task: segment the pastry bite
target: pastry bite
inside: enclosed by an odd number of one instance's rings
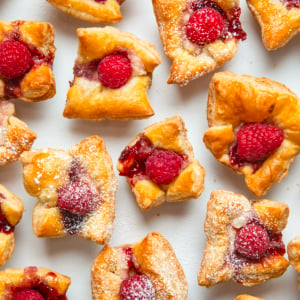
[[[300,237],[298,236],[293,239],[288,243],[287,250],[289,261],[290,263],[293,267],[298,273],[298,287],[300,290]]]
[[[33,230],[37,237],[62,237],[68,235],[76,235],[85,239],[95,241],[96,243],[103,244],[108,242],[112,234],[115,209],[115,196],[117,185],[116,179],[113,170],[111,158],[107,151],[103,140],[97,136],[91,136],[74,145],[67,151],[49,148],[24,152],[21,157],[21,162],[23,166],[23,176],[25,188],[29,194],[38,198],[38,201],[34,208],[32,220]]]
[[[170,299],[179,300],[187,300],[188,286],[184,272],[171,245],[163,235],[157,232],[152,232],[140,241],[136,243],[123,245],[117,247],[113,247],[106,245],[100,252],[94,261],[91,270],[92,300],[109,299],[122,300],[129,299],[160,300]]]
[[[0,271],[0,299],[25,300],[37,300],[48,299],[67,300],[66,292],[71,282],[69,277],[49,269],[35,266],[30,266],[23,269],[6,269]]]
[[[11,22],[0,21],[0,100],[19,99],[29,102],[35,102],[52,98],[56,92],[56,87],[52,67],[56,48],[54,45],[54,29],[52,25],[44,22],[18,20]]]
[[[198,274],[198,284],[201,286],[211,287],[215,285],[232,279],[243,286],[252,286],[263,283],[273,278],[277,278],[283,274],[289,266],[289,262],[282,256],[285,254],[285,246],[282,239],[282,232],[287,224],[289,213],[289,209],[286,204],[266,199],[249,200],[242,195],[228,191],[220,190],[216,190],[211,193],[210,199],[207,204],[207,211],[204,228],[207,241],[201,265]]]
[[[239,75],[229,72],[220,72],[213,75],[209,88],[207,114],[209,128],[205,131],[203,139],[206,146],[212,153],[218,161],[226,165],[239,174],[244,174],[247,187],[257,196],[264,195],[271,187],[275,183],[279,182],[287,175],[289,167],[300,150],[300,104],[298,96],[281,83],[265,78],[259,78],[247,75]]]
[[[204,188],[204,183],[205,171],[199,162],[194,157],[193,149],[187,137],[187,131],[184,122],[180,116],[176,115],[162,121],[155,123],[144,129],[144,132],[138,134],[134,140],[130,142],[122,152],[118,161],[117,168],[121,176],[126,176],[128,184],[131,188],[140,209],[147,210],[162,204],[164,202],[177,202],[199,197]]]
[[[76,18],[86,21],[96,23],[117,23],[122,20],[121,7],[120,7],[124,0],[46,0],[56,8]]]
[[[279,1],[266,0],[262,1],[258,0],[247,0],[248,6],[253,15],[256,19],[261,29],[262,40],[265,48],[270,51],[271,50],[275,50],[286,45],[294,36],[300,32],[300,2],[297,0],[277,0]]]
[[[167,82],[177,84],[183,86],[189,83],[190,81],[200,77],[214,70],[233,58],[237,50],[239,40],[246,40],[246,34],[243,30],[241,25],[240,18],[241,11],[238,0],[172,0],[168,1],[160,0],[152,0],[154,11],[156,18],[160,35],[164,48],[165,53],[172,61],[170,75]]]
[[[245,294],[243,294],[238,296],[233,300],[265,300],[262,298],[260,298]]]
[[[15,243],[14,232],[14,228],[19,222],[22,217],[24,206],[21,200],[14,194],[7,189],[7,188],[0,184],[0,266],[4,265],[11,257],[14,250]]]
[[[67,99],[63,114],[64,117],[91,120],[113,119],[118,120],[139,119],[151,117],[154,112],[148,100],[147,91],[150,88],[152,80],[152,73],[157,66],[161,61],[160,57],[154,46],[146,41],[142,40],[130,33],[122,32],[116,28],[107,26],[103,28],[79,28],[77,31],[79,41],[78,54],[74,67],[74,80],[70,83],[70,87],[67,94]]]
[[[31,149],[32,145],[36,138],[36,133],[30,130],[28,126],[22,121],[15,117],[15,107],[13,103],[5,100],[0,101],[0,166],[8,164],[18,160],[20,156],[23,152]]]

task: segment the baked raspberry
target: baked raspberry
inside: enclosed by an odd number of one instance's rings
[[[93,0],[98,3],[102,3],[106,2],[106,0]]]
[[[258,225],[251,224],[245,226],[240,229],[236,236],[234,245],[237,252],[241,255],[249,259],[258,260],[265,256],[266,252],[269,248],[270,240],[268,234],[264,228]]]
[[[192,42],[201,45],[211,43],[221,37],[225,28],[225,23],[223,18],[221,14],[212,8],[206,7],[205,8],[196,10],[190,17],[188,22],[186,26],[186,32],[187,38]]]
[[[94,204],[93,194],[90,188],[84,183],[76,181],[71,182],[60,189],[58,193],[58,206],[62,209],[76,215],[83,215],[94,209],[95,203]]]
[[[183,158],[179,155],[172,151],[164,150],[156,150],[150,155],[145,164],[146,169],[146,173],[150,178],[153,181],[158,184],[168,184],[172,182],[179,174],[183,163]]]
[[[120,290],[120,296],[121,300],[155,300],[155,291],[153,286],[151,282],[146,275],[133,275],[124,280],[121,285]]]
[[[286,4],[287,8],[299,8],[300,6],[300,0],[282,0],[280,1],[284,4]]]
[[[8,79],[11,79],[19,77],[25,74],[32,66],[33,62],[30,51],[28,49],[25,45],[17,41],[7,40],[0,43],[0,75]]]
[[[282,130],[274,126],[261,123],[249,123],[242,127],[237,133],[237,153],[240,158],[248,162],[254,162],[261,161],[265,159],[273,153],[281,144],[284,138],[284,134]]]
[[[23,288],[25,289],[23,289],[15,294],[12,299],[13,300],[45,300],[45,298],[37,291],[33,289]]]
[[[126,84],[130,78],[132,74],[132,69],[130,61],[126,55],[120,54],[112,54],[103,58],[100,62],[98,68],[98,78],[101,83],[106,87],[110,88],[115,89],[119,88]]]

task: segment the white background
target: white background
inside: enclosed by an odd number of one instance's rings
[[[133,121],[107,121],[95,122],[65,119],[62,115],[69,81],[73,79],[72,70],[77,51],[77,42],[76,29],[80,27],[90,27],[98,25],[78,20],[55,9],[44,0],[0,0],[0,19],[7,21],[20,19],[50,22],[55,28],[55,45],[57,49],[53,67],[56,79],[57,92],[54,98],[40,103],[27,103],[15,100],[17,116],[28,124],[31,129],[37,133],[38,137],[32,148],[37,149],[48,147],[67,149],[84,138],[95,134],[102,137],[112,158],[119,185],[116,200],[116,216],[110,245],[114,246],[138,241],[151,231],[159,231],[170,241],[184,269],[189,285],[188,299],[226,299],[231,300],[241,293],[249,293],[269,300],[299,299],[296,273],[292,267],[280,278],[272,280],[259,286],[247,288],[230,281],[208,289],[197,285],[197,273],[205,246],[203,227],[206,211],[206,204],[212,190],[225,189],[244,194],[248,198],[254,197],[246,187],[243,177],[217,162],[202,142],[203,134],[207,127],[206,113],[207,89],[212,73],[194,81],[184,88],[166,84],[170,66],[170,61],[164,54],[150,0],[126,0],[122,6],[123,20],[116,27],[134,34],[154,44],[162,58],[162,64],[154,71],[152,87],[149,91],[149,96],[155,115],[149,119]],[[189,138],[194,148],[195,156],[206,169],[205,190],[199,199],[176,204],[166,203],[148,212],[142,212],[137,206],[124,178],[117,175],[116,163],[121,151],[145,126],[179,113],[185,121]],[[91,299],[90,276],[90,268],[94,259],[102,247],[92,242],[73,237],[58,239],[39,239],[32,233],[31,220],[32,210],[36,200],[25,192],[22,181],[22,166],[17,162],[0,168],[0,182],[23,200],[25,207],[23,217],[15,232],[16,242],[14,254],[8,263],[0,268],[21,268],[33,265],[46,267],[70,276],[72,281],[68,294],[69,299]],[[283,48],[272,52],[267,52],[261,42],[260,30],[244,0],[241,4],[243,29],[249,34],[247,40],[240,43],[238,51],[234,59],[217,71],[229,70],[239,74],[243,73],[256,76],[265,76],[285,84],[300,96],[299,74],[300,36],[296,37]],[[282,183],[277,184],[264,196],[268,199],[285,202],[290,206],[290,216],[288,226],[284,232],[284,239],[286,243],[300,233],[300,187],[299,172],[300,162],[298,157],[291,167],[287,176]]]

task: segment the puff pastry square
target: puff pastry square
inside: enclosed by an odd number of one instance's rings
[[[165,202],[177,202],[199,197],[204,188],[204,183],[205,171],[197,159],[195,159],[192,146],[188,140],[187,133],[184,122],[180,116],[175,115],[162,121],[155,123],[144,129],[144,131],[136,136],[122,152],[118,161],[117,168],[121,175],[126,176],[128,183],[131,188],[139,207],[143,210],[148,210]],[[158,174],[154,175],[162,178],[155,179],[152,174],[151,167],[147,167],[152,160],[156,165],[155,159],[162,161],[162,165],[158,162],[157,166]],[[175,167],[173,161],[176,161]]]
[[[92,300],[109,299],[119,300],[122,283],[135,275],[139,275],[146,276],[147,280],[154,289],[155,296],[150,299],[162,300],[169,299],[183,300],[187,299],[188,287],[184,272],[170,244],[163,235],[157,232],[152,232],[140,241],[136,243],[119,246],[114,248],[107,245],[102,249],[94,261],[91,270]]]
[[[298,272],[298,287],[300,290],[300,237],[298,236],[293,239],[288,243],[287,250],[288,255],[290,264],[292,265],[294,269]]]
[[[275,50],[286,45],[294,36],[300,32],[300,6],[298,2],[298,6],[292,4],[293,1],[285,0],[276,1],[270,0],[247,0],[248,7],[256,19],[258,23],[261,28],[262,40],[264,45],[267,50]]]
[[[237,296],[234,300],[265,300],[262,298],[260,298],[245,294]]]
[[[289,263],[283,256],[285,252],[285,247],[282,241],[282,231],[286,226],[289,213],[289,209],[286,204],[265,199],[253,200],[249,200],[243,196],[229,191],[217,190],[211,193],[211,197],[207,204],[207,212],[204,226],[204,230],[207,238],[207,242],[202,261],[198,274],[198,281],[199,285],[209,287],[231,279],[245,286],[253,286],[267,281],[280,276],[285,272],[289,265]],[[263,248],[260,241],[253,242],[253,235],[248,235],[247,241],[243,246],[248,249],[251,249],[252,253],[246,253],[237,248],[238,237],[242,231],[254,229],[262,231],[265,236],[267,233]],[[264,236],[261,234],[257,234],[253,231],[256,236]]]
[[[35,207],[33,213],[33,230],[37,237],[62,237],[68,234],[78,236],[101,244],[107,243],[111,236],[113,227],[115,200],[115,196],[117,184],[110,157],[107,151],[103,140],[97,136],[91,136],[72,146],[68,152],[63,150],[49,148],[25,152],[22,155],[21,160],[23,167],[23,172],[24,186],[29,194],[38,198],[38,202]]]
[[[0,299],[12,299],[16,294],[21,293],[27,290],[33,291],[34,290],[44,297],[44,299],[60,299],[64,300],[67,299],[66,294],[71,281],[69,277],[61,274],[52,270],[40,267],[31,266],[23,269],[7,269],[0,271]],[[22,297],[19,294],[18,297]]]
[[[116,23],[121,22],[122,18],[120,6],[125,0],[62,0],[46,0],[51,4],[58,9],[76,18],[90,22],[96,23],[100,22],[111,23]]]
[[[187,84],[192,80],[198,78],[214,70],[233,58],[237,50],[239,40],[244,40],[247,36],[242,29],[239,19],[240,13],[239,0],[216,0],[212,1],[196,0],[152,0],[154,11],[156,18],[160,35],[164,48],[165,53],[172,61],[170,75],[167,82],[179,84],[181,87]],[[191,42],[187,37],[186,28],[190,18],[198,8],[213,8],[216,12],[221,14],[225,27],[220,37],[213,41],[199,45],[195,42]]]
[[[35,102],[52,98],[56,92],[56,87],[52,67],[56,49],[54,45],[54,29],[52,25],[48,23],[34,21],[16,20],[18,21],[8,22],[0,21],[0,43],[8,40],[20,42],[29,50],[32,60],[32,64],[29,70],[22,76],[12,79],[8,79],[0,76],[0,99],[21,99],[28,102]]]
[[[19,222],[23,214],[24,206],[21,200],[15,195],[2,185],[0,183],[0,266],[4,265],[10,258],[14,250],[15,243],[14,240],[14,228]]]
[[[2,100],[0,103],[0,166],[5,165],[18,160],[20,156],[23,152],[31,149],[32,145],[36,138],[36,134],[28,128],[28,127],[25,123],[14,116],[15,112],[15,107],[13,103],[8,101]]]
[[[247,75],[237,75],[230,72],[220,72],[213,75],[209,88],[207,112],[208,123],[209,127],[206,131],[203,139],[206,146],[212,153],[218,161],[228,166],[237,173],[244,174],[246,184],[251,191],[257,196],[265,194],[271,187],[275,183],[279,182],[287,175],[289,167],[300,150],[300,105],[299,98],[292,91],[282,84],[266,78],[258,78]],[[280,129],[283,133],[283,140],[280,146],[265,159],[256,163],[252,163],[242,160],[238,160],[235,151],[237,144],[236,134],[243,125],[251,123],[264,124],[269,124]]]
[[[142,40],[131,34],[109,26],[102,28],[79,28],[77,31],[79,41],[78,56],[75,62],[74,71],[74,79],[67,94],[67,99],[63,115],[68,118],[75,118],[91,120],[114,119],[120,120],[148,118],[154,114],[153,110],[148,100],[147,91],[150,88],[152,80],[152,73],[157,65],[161,62],[160,56],[152,44]],[[131,78],[122,86],[118,88],[109,88],[100,83],[98,76],[98,66],[102,59],[108,56],[116,53],[126,56],[130,62],[132,70]]]

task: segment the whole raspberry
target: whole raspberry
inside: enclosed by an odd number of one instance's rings
[[[219,38],[220,38],[225,28],[225,23],[223,18],[221,14],[212,8],[205,7],[205,8],[197,10],[191,15],[188,22],[186,26],[186,33],[187,37],[190,41],[199,45],[207,44],[213,42]]]
[[[25,288],[15,294],[12,299],[13,300],[45,300],[45,299],[42,295],[42,294],[35,290],[33,289]]]
[[[119,88],[126,84],[130,78],[132,74],[132,69],[130,61],[126,55],[120,54],[112,54],[103,58],[100,62],[98,68],[98,78],[101,83],[106,87],[110,88],[115,89]]]
[[[262,258],[265,254],[269,247],[270,241],[268,234],[265,229],[258,225],[251,224],[245,226],[240,229],[236,236],[234,245],[237,252],[241,255],[249,259],[258,260]]]
[[[33,63],[30,51],[28,49],[25,45],[17,41],[7,40],[0,43],[0,75],[8,79],[11,79],[19,77],[26,73],[31,67]]]
[[[155,291],[153,286],[151,282],[146,275],[133,275],[124,280],[121,284],[120,291],[120,299],[123,300],[155,300]]]
[[[265,159],[280,146],[284,138],[283,131],[277,127],[269,125],[262,123],[249,123],[242,127],[237,133],[237,153],[241,159],[250,162],[255,162],[260,161]]]
[[[158,184],[168,184],[172,182],[179,174],[181,169],[183,160],[181,156],[172,151],[162,150],[154,151],[152,155],[150,155],[145,164],[146,170],[146,174],[149,176],[151,180]]]
[[[75,181],[76,182],[71,182],[60,189],[58,193],[58,206],[63,209],[73,214],[78,215],[83,215],[92,210],[95,205],[92,192],[88,186],[84,183],[79,182]]]

